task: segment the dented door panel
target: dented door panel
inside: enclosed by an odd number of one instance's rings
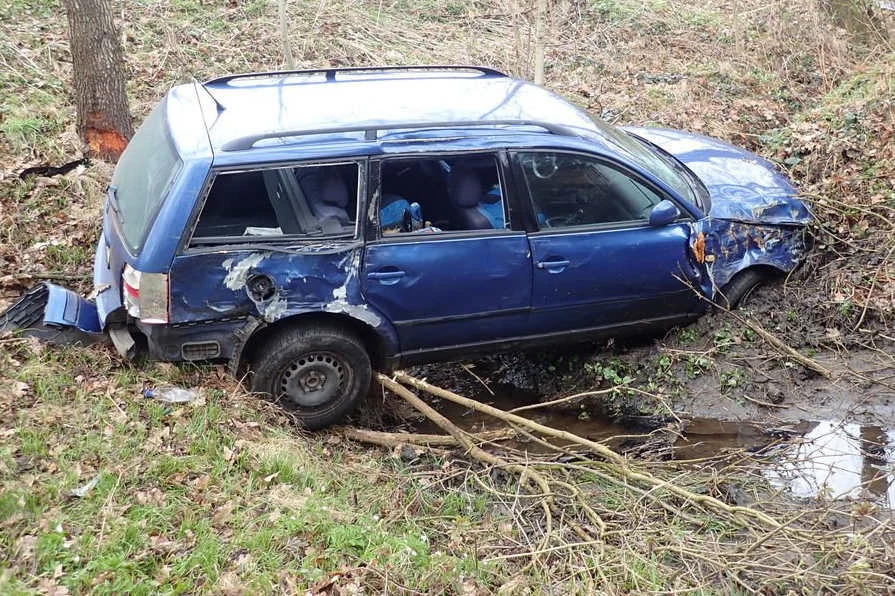
[[[419,235],[406,241],[386,241],[370,244],[367,248],[362,279],[365,299],[389,317],[399,334],[401,351],[406,354],[514,338],[527,335],[531,285],[530,255],[526,235],[520,231],[478,236]]]
[[[536,333],[565,330],[608,327],[652,320],[684,318],[698,311],[699,301],[695,291],[686,284],[699,285],[702,278],[701,268],[692,257],[688,244],[691,232],[689,224],[682,222],[660,228],[644,227],[625,229],[608,229],[558,233],[544,232],[531,235],[533,270],[532,330]],[[558,259],[569,262],[562,270],[549,266]]]
[[[352,242],[346,245],[319,245],[302,247],[291,253],[274,250],[236,247],[209,252],[194,253],[177,257],[171,272],[171,319],[174,324],[232,317],[256,317],[270,324],[286,316],[309,311],[342,313],[360,320],[373,327],[379,326],[382,321],[379,315],[361,303],[357,275],[362,249],[358,243]]]

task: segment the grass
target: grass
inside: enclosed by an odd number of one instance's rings
[[[107,347],[57,350],[0,338],[0,593],[29,594],[65,587],[72,593],[294,593],[330,589],[403,592],[615,593],[669,590],[697,594],[744,592],[742,584],[771,592],[841,590],[872,594],[882,584],[870,572],[887,573],[873,544],[842,545],[802,565],[789,580],[755,568],[741,573],[705,560],[706,553],[730,553],[735,563],[744,539],[740,527],[663,497],[693,519],[666,511],[644,495],[589,472],[571,478],[620,530],[597,545],[557,551],[541,558],[501,558],[536,549],[543,522],[539,508],[513,496],[520,488],[496,472],[471,464],[457,451],[426,453],[411,459],[350,443],[335,432],[300,434],[281,411],[249,397],[218,369],[122,362]],[[788,164],[812,194],[848,199],[841,211],[817,207],[838,234],[868,228],[870,236],[846,235],[844,244],[885,248],[865,221],[867,195],[895,201],[885,176],[895,161],[883,132],[891,128],[892,48],[865,45],[834,29],[812,0],[740,1],[738,14],[694,1],[602,0],[588,3],[551,3],[547,40],[548,86],[593,113],[620,121],[690,129],[734,141]],[[112,168],[103,162],[60,178],[19,181],[17,172],[36,164],[60,165],[81,156],[70,96],[70,59],[58,1],[16,0],[0,6],[0,249],[0,307],[45,272],[89,274],[102,192]],[[532,22],[526,3],[429,0],[422,2],[290,2],[290,34],[299,67],[360,64],[482,63],[524,76],[531,74]],[[121,11],[132,111],[138,122],[172,84],[232,72],[283,68],[275,3],[126,0]],[[716,363],[752,340],[739,330],[687,328],[657,347],[646,363],[609,355],[564,357],[539,373],[539,381],[561,393],[603,385],[646,386],[651,394],[668,396],[684,390],[686,381],[716,376],[734,392],[744,381],[739,370]],[[824,291],[768,319],[795,338],[808,311],[853,323],[884,291],[879,283],[868,291],[867,258],[839,262],[858,290],[831,302],[844,283],[819,275]],[[200,386],[204,402],[172,408],[138,397],[143,386]],[[711,467],[682,469],[655,468],[712,495],[730,478]],[[620,391],[615,408],[668,414],[667,403]],[[794,564],[781,547],[761,552],[770,567]],[[748,490],[764,497],[761,477],[735,476]],[[80,499],[70,492],[97,478],[97,485]],[[824,237],[824,244],[844,252],[843,242]],[[808,567],[837,578],[805,575]],[[90,283],[72,283],[86,295]]]
[[[463,528],[480,521],[486,510],[481,498],[466,499],[461,491],[434,498],[401,466],[341,443],[322,444],[296,434],[283,419],[272,420],[230,380],[204,389],[205,400],[199,405],[174,408],[141,398],[133,380],[157,375],[150,364],[128,368],[120,375],[106,348],[43,350],[30,344],[6,353],[21,363],[15,373],[4,367],[4,376],[28,387],[15,403],[4,395],[3,407],[14,407],[12,418],[3,424],[4,436],[13,438],[0,446],[0,524],[5,563],[28,574],[3,577],[2,591],[20,589],[29,578],[48,578],[74,592],[111,593],[151,593],[170,585],[175,592],[216,591],[223,580],[252,591],[273,592],[286,576],[310,584],[347,568],[389,571],[423,589],[451,586],[458,576],[473,576],[488,582],[490,565],[471,565],[462,533],[451,547],[440,542],[441,526]],[[70,491],[99,475],[99,483],[82,498],[72,497]],[[206,378],[211,370],[178,371],[195,380]],[[413,507],[415,515],[407,516],[401,507]]]

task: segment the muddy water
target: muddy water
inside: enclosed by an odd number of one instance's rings
[[[704,464],[706,460],[725,453],[739,453],[741,465],[759,469],[772,485],[789,491],[794,497],[868,500],[895,510],[895,429],[861,425],[837,420],[808,421],[772,428],[739,422],[728,422],[706,418],[681,421],[656,430],[630,425],[616,424],[599,415],[577,415],[571,412],[540,408],[524,410],[525,406],[537,404],[538,395],[512,388],[476,396],[479,400],[505,410],[524,409],[518,413],[546,425],[571,432],[595,441],[600,441],[635,458],[644,453]],[[488,417],[443,401],[437,408],[461,427],[471,431],[499,428],[501,424]],[[543,446],[521,440],[508,445],[512,448],[543,451]],[[437,432],[433,427],[419,427],[420,432]]]

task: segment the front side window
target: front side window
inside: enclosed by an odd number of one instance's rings
[[[401,234],[470,231],[505,230],[509,228],[506,205],[496,158],[491,154],[465,154],[461,155],[420,158],[394,158],[383,161],[381,169],[381,189],[378,214],[378,224],[381,234],[386,237]]]
[[[560,228],[606,224],[646,222],[653,207],[662,200],[659,195],[621,170],[593,158],[576,154],[545,152],[525,152],[516,155],[519,162],[540,229]]]
[[[283,237],[353,237],[355,233],[358,196],[359,166],[355,163],[302,166],[222,173],[215,177],[194,231],[192,243],[212,243],[217,239],[233,242],[234,237],[240,237],[252,242]]]

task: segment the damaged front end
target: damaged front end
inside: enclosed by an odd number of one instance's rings
[[[704,216],[694,223],[691,246],[694,256],[706,266],[712,294],[722,289],[740,272],[750,268],[763,267],[787,273],[795,269],[804,258],[808,248],[807,228],[812,216],[790,179],[770,162],[757,155],[716,139],[675,130],[647,128],[626,128],[629,132],[663,150],[684,164],[701,182],[708,196],[701,207]]]
[[[728,220],[706,218],[695,224],[704,238],[704,254],[705,266],[714,291],[724,288],[738,272],[755,267],[771,268],[786,274],[795,269],[803,260],[808,248],[807,227],[800,225],[764,225]]]

